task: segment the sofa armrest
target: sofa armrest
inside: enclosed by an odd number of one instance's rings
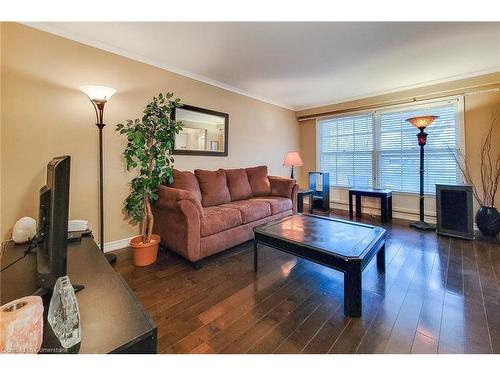
[[[296,185],[296,181],[293,179],[275,176],[267,176],[270,182],[271,188],[271,195],[281,197],[292,198],[292,194],[294,186]]]
[[[203,209],[200,202],[192,192],[186,190],[164,186],[160,185],[158,189],[158,200],[156,206],[161,209],[162,208],[177,210],[179,209],[179,202],[184,200],[190,202],[195,208],[198,212],[201,218],[203,214]]]
[[[297,198],[298,194],[299,186],[294,179],[287,178],[276,176],[267,176],[270,182],[271,188],[271,195],[289,198],[292,200],[292,204],[293,214],[297,213]]]
[[[180,254],[189,260],[193,262],[201,259],[200,240],[201,220],[203,213],[201,203],[194,194],[188,191],[164,186],[158,187],[158,200],[153,207],[154,217],[155,217],[153,231],[161,236],[161,242],[163,246]]]

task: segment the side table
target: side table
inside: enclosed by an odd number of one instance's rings
[[[353,218],[353,211],[352,196],[355,195],[356,203],[356,217],[361,217],[361,197],[363,196],[380,198],[381,210],[381,222],[386,223],[392,218],[392,191],[387,189],[365,188],[350,188],[349,191],[349,217]]]
[[[304,197],[308,196],[309,198],[309,213],[312,214],[313,212],[313,195],[314,191],[309,189],[303,189],[305,190],[300,190],[298,191],[297,202],[297,211],[300,213],[304,212],[303,211],[303,203]]]

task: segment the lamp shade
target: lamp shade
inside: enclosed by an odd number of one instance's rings
[[[302,166],[305,164],[304,163],[301,157],[297,151],[291,151],[287,153],[287,154],[283,164],[285,166]]]
[[[80,90],[88,96],[90,100],[100,102],[105,102],[109,100],[117,91],[113,88],[104,86],[95,86],[89,85],[91,86],[80,86]]]
[[[430,125],[440,116],[418,116],[420,117],[415,117],[406,119],[406,121],[410,123],[415,127],[419,129],[428,127]]]

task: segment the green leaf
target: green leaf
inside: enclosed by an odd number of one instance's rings
[[[127,143],[123,152],[126,170],[138,174],[130,181],[130,193],[124,201],[124,210],[134,222],[141,222],[145,216],[144,197],[154,202],[158,199],[157,189],[160,184],[173,182],[173,172],[174,160],[171,156],[175,135],[179,133],[183,126],[182,122],[171,119],[170,115],[173,107],[178,107],[182,105],[179,98],[171,100],[175,94],[168,92],[158,94],[143,109],[141,119],[127,120],[125,124],[117,124],[115,130],[127,137]]]

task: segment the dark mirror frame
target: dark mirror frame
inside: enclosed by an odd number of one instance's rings
[[[174,142],[174,146],[172,152],[173,155],[189,155],[212,156],[219,156],[221,157],[228,156],[228,138],[229,118],[229,114],[211,110],[193,106],[184,104],[180,109],[182,109],[201,113],[218,116],[220,117],[224,117],[224,152],[210,151],[188,150],[181,150],[175,149],[175,139]],[[175,120],[176,118],[176,108],[174,108],[171,114],[171,118]]]

